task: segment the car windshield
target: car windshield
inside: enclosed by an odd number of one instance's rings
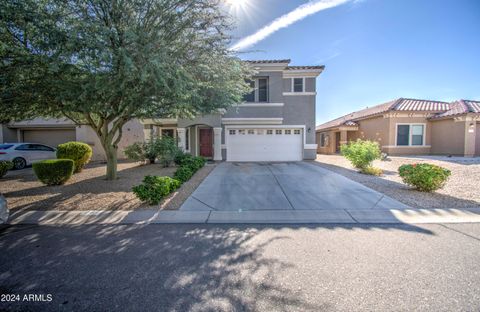
[[[12,144],[0,144],[0,150],[5,150],[10,148],[14,145]]]

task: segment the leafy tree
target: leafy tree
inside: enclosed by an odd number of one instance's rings
[[[228,50],[230,25],[220,6],[219,0],[71,0],[67,1],[45,0],[11,0],[0,2],[0,121],[27,119],[35,117],[66,117],[78,124],[91,126],[99,138],[107,158],[107,179],[116,179],[118,144],[122,136],[122,126],[130,120],[137,118],[193,117],[199,114],[211,113],[241,101],[242,95],[250,90],[244,80],[250,75],[249,68]]]

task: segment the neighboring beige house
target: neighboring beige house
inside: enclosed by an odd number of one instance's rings
[[[316,127],[317,153],[332,154],[339,152],[340,145],[359,138],[377,141],[380,145],[383,152],[393,155],[409,155],[428,154],[472,156],[480,156],[480,101],[460,100],[451,103],[438,101],[422,100],[401,98],[396,100],[354,112],[320,125]]]

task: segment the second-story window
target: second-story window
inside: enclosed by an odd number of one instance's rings
[[[304,92],[304,79],[302,78],[293,78],[293,92]]]
[[[265,78],[259,78],[258,81],[258,102],[268,102],[268,80]]]
[[[247,81],[247,83],[250,83],[250,87],[254,90],[253,91],[245,95],[244,96],[244,101],[247,102],[268,102],[268,78],[255,78],[252,80]]]

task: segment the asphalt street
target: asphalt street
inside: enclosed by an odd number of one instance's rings
[[[480,224],[367,225],[261,225],[157,225],[12,226],[0,228],[0,310],[47,311],[311,311],[480,311]]]

